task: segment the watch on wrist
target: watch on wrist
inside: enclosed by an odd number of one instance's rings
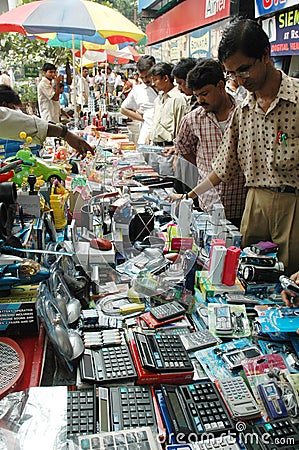
[[[62,130],[60,136],[58,137],[62,138],[66,138],[65,137],[67,133],[68,129],[66,125],[61,125]]]

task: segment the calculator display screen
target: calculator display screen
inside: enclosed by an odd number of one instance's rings
[[[175,418],[177,421],[178,426],[181,427],[187,428],[188,426],[185,419],[183,412],[183,411],[180,405],[177,397],[175,393],[169,391],[168,393],[175,416]]]
[[[100,409],[101,413],[100,418],[101,416],[101,422],[100,424],[101,428],[101,432],[110,431],[109,428],[108,418],[107,411],[107,407],[108,407],[107,403],[108,403],[106,399],[101,398],[100,401]]]

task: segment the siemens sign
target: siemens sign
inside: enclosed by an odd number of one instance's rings
[[[255,0],[255,16],[258,17],[262,16],[266,14],[273,13],[277,11],[297,5],[298,5],[298,0]]]

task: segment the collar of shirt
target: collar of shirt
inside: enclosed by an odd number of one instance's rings
[[[290,77],[280,70],[282,77],[280,87],[278,92],[276,96],[276,100],[277,100],[281,99],[285,101],[289,101],[295,104],[297,103],[297,98],[295,93],[295,89],[290,89],[290,83],[292,84],[294,82]],[[251,109],[253,109],[257,103],[254,92],[249,92],[249,95],[241,102],[241,106],[243,109],[246,105],[247,106]]]

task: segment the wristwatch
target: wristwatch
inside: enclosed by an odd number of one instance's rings
[[[61,138],[65,138],[66,135],[68,131],[68,129],[66,125],[60,125],[62,129],[61,133],[59,137]]]

